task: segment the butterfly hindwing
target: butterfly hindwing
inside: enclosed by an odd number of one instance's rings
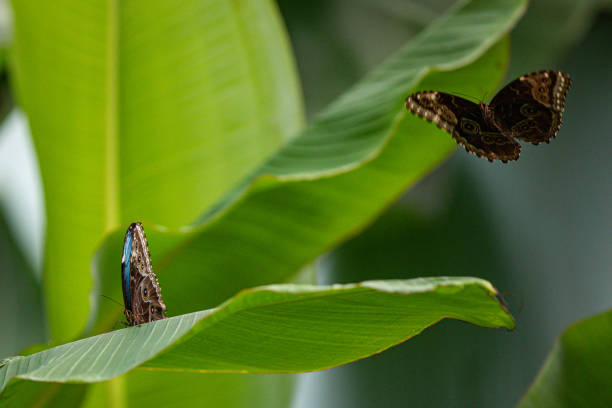
[[[543,142],[547,143],[556,136],[562,121],[566,95],[571,83],[570,76],[563,72],[552,70],[545,70],[524,75],[511,82],[499,91],[490,103],[490,107],[493,112],[496,123],[505,130],[506,134],[521,140],[529,142],[537,145]]]
[[[130,326],[165,318],[166,308],[161,297],[161,288],[152,269],[146,236],[140,223],[132,223],[127,231],[124,246],[122,264],[122,283],[124,299],[125,313],[127,321]]]
[[[501,133],[499,129],[485,120],[484,113],[481,106],[463,98],[453,95],[437,91],[423,91],[410,95],[406,100],[406,107],[418,116],[436,124],[440,128],[448,131],[461,146],[480,157],[484,157],[491,161],[497,159],[505,161],[518,159],[520,152],[520,145],[511,138]]]

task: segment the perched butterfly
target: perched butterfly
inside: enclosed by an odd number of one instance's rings
[[[449,132],[457,142],[468,151],[492,161],[496,159],[503,161],[515,160],[519,157],[521,146],[515,139],[526,141],[536,145],[544,142],[548,143],[557,133],[562,122],[566,94],[571,84],[569,75],[563,72],[554,70],[545,70],[524,75],[508,84],[497,93],[489,104],[483,103],[477,104],[457,96],[437,91],[421,91],[407,97],[405,104],[410,111],[418,116],[436,124],[440,128]]]
[[[147,240],[140,222],[130,224],[127,230],[124,242],[121,270],[122,276],[122,284],[125,312],[128,325],[132,326],[165,318],[166,307],[163,302],[161,294],[161,288],[152,269]]]

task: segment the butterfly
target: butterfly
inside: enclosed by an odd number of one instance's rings
[[[152,269],[148,245],[144,231],[140,222],[130,224],[125,235],[121,267],[123,296],[127,325],[132,326],[165,318],[166,307],[162,299],[160,286]]]
[[[407,97],[405,103],[408,110],[420,117],[434,123],[451,134],[455,140],[469,152],[492,161],[496,159],[505,162],[518,159],[521,147],[516,138],[536,145],[543,142],[547,143],[556,136],[562,122],[562,114],[564,110],[565,98],[571,83],[569,75],[559,70],[543,70],[521,76],[504,87],[495,95],[489,104],[483,103],[477,104],[457,96],[437,91],[421,91]]]

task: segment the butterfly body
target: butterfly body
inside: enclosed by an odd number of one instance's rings
[[[130,225],[127,230],[124,242],[122,261],[122,284],[126,321],[131,326],[165,318],[166,307],[162,299],[160,286],[152,269],[148,245],[142,225],[138,222]]]
[[[565,97],[571,83],[569,75],[560,71],[546,70],[521,76],[500,90],[488,104],[482,102],[478,104],[457,96],[437,91],[423,91],[410,95],[406,100],[406,106],[412,113],[431,122],[450,133],[457,142],[470,152],[492,161],[497,159],[503,161],[515,160],[519,157],[521,145],[514,139],[526,141],[534,144],[547,143],[556,136],[560,126],[565,102]]]

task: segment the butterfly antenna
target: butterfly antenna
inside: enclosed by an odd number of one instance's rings
[[[117,304],[122,307],[125,306],[115,300],[105,295],[101,294],[100,296],[109,300]]]

